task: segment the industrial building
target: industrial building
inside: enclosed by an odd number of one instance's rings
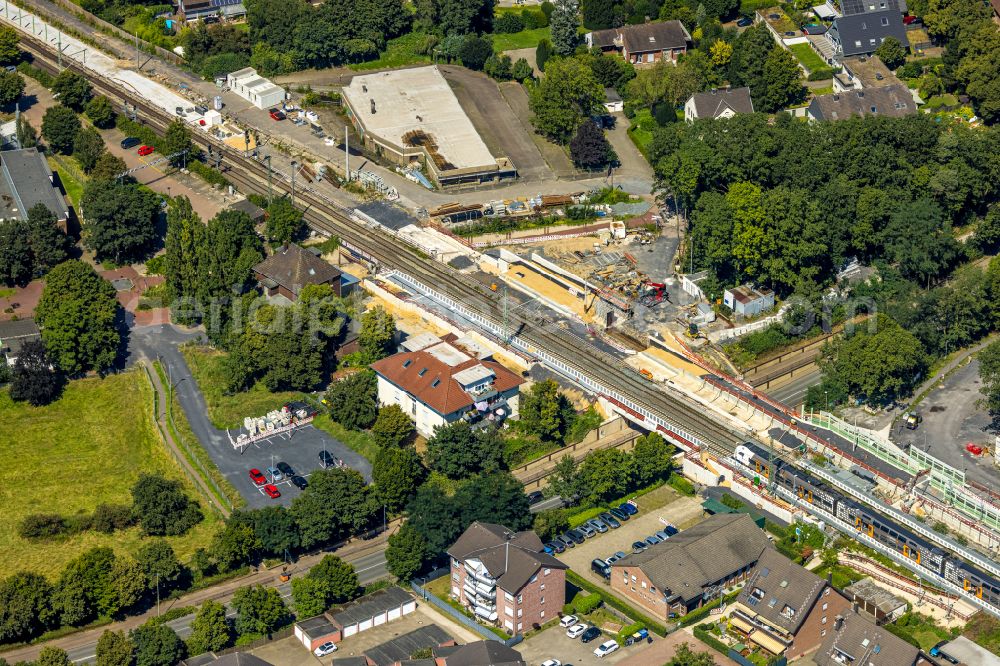
[[[227,74],[227,85],[231,91],[250,102],[259,109],[266,109],[280,105],[286,98],[285,90],[265,78],[259,76],[255,69],[249,67]]]
[[[0,152],[0,170],[2,174],[0,181],[0,222],[7,220],[25,220],[30,209],[39,203],[43,205],[55,216],[58,226],[66,233],[69,216],[69,209],[64,197],[43,154],[34,148]]]
[[[487,182],[516,177],[515,167],[507,157],[494,157],[465,113],[437,65],[357,76],[342,90],[346,110],[365,147],[380,157],[405,167],[415,163],[425,169],[439,185]]]

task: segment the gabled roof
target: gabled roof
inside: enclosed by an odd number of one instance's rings
[[[756,563],[764,550],[770,546],[769,541],[750,516],[743,514],[713,515],[697,525],[681,532],[662,543],[653,545],[641,553],[629,555],[613,565],[613,569],[636,566],[669,598],[675,594],[687,602],[703,595],[704,588],[726,578],[734,572]]]
[[[625,50],[632,54],[652,51],[685,48],[691,40],[691,36],[681,22],[676,20],[626,26],[618,29]]]
[[[524,587],[541,568],[564,569],[569,567],[545,552],[541,541],[534,531],[514,532],[501,525],[475,521],[447,551],[450,556],[463,562],[474,558],[483,563],[490,576],[496,579],[499,587],[512,594]]]
[[[916,105],[907,87],[903,83],[884,87],[859,90],[850,90],[842,92],[817,96],[811,102],[808,108],[808,114],[815,119],[832,121],[843,120],[856,116],[879,115],[893,117],[901,117],[917,113]]]
[[[902,83],[899,79],[887,68],[878,56],[874,55],[867,56],[860,55],[846,58],[842,61],[843,70],[842,75],[858,81],[863,89],[884,87]]]
[[[444,660],[445,666],[525,666],[525,662],[517,651],[497,641],[491,640],[482,640],[464,645],[436,648],[431,651],[435,657]]]
[[[840,44],[843,56],[873,53],[886,37],[894,37],[906,48],[909,44],[905,28],[900,12],[894,8],[885,10],[858,14],[846,15],[836,20],[831,29],[831,35],[835,36]]]
[[[331,282],[340,277],[341,271],[319,257],[295,244],[292,244],[279,248],[254,267],[254,271],[265,278],[269,279],[279,286],[286,288],[296,296],[304,286],[311,284],[323,284]]]
[[[867,666],[913,666],[919,655],[919,649],[897,637],[884,628],[879,627],[855,613],[849,613],[843,619],[837,618],[834,622],[833,629],[812,659],[817,666],[840,666],[845,663],[863,664]],[[850,657],[853,661],[844,661],[845,656]]]
[[[736,113],[754,113],[749,87],[741,87],[740,88],[718,89],[695,94],[691,98],[697,118],[718,118],[727,108]]]
[[[780,553],[771,549],[765,549],[739,596],[737,601],[771,625],[781,628],[794,636],[827,585],[826,581],[810,571],[796,564]]]
[[[42,154],[35,147],[26,149],[0,152],[0,167],[2,167],[2,183],[0,183],[0,193],[9,196],[12,201],[1,206],[6,210],[0,213],[0,218],[12,218],[27,219],[28,210],[41,202],[60,222],[68,219],[68,206],[59,189],[53,184],[52,171]]]
[[[617,46],[616,41],[619,33],[619,29],[606,29],[602,30],[595,30],[590,33],[592,47],[601,48],[613,48]]]
[[[376,373],[443,416],[474,405],[476,399],[463,389],[459,379],[466,377],[465,371],[477,368],[474,372],[484,376],[490,374],[494,376],[492,387],[498,392],[504,392],[518,386],[524,382],[522,378],[495,361],[477,359],[464,353],[447,343],[443,342],[411,352],[402,352],[373,363],[371,367]]]
[[[234,652],[222,656],[209,663],[213,666],[272,666],[272,664],[260,658],[248,653],[238,652]]]

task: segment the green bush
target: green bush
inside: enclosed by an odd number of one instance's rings
[[[222,187],[228,187],[230,183],[220,172],[202,162],[195,160],[187,162],[188,169],[193,173],[197,175],[210,184]]]
[[[624,627],[618,634],[616,638],[620,645],[624,645],[627,638],[644,627],[643,623],[637,622]]]
[[[697,638],[717,651],[724,655],[728,655],[729,649],[727,646],[713,636],[712,636],[710,632],[700,626],[694,628],[693,632],[696,638]]]
[[[822,67],[824,68],[818,68],[812,71],[808,76],[808,81],[818,81],[830,79],[841,70],[838,68]]]
[[[689,626],[700,621],[709,615],[711,610],[719,606],[721,602],[718,597],[710,602],[694,610],[678,619],[678,623],[683,627]],[[728,602],[738,597],[739,591],[724,595],[721,600]]]
[[[567,520],[570,528],[575,528],[596,517],[607,509],[603,507],[592,507],[568,516]]]
[[[68,527],[66,519],[57,514],[30,514],[20,521],[18,528],[18,533],[20,537],[27,539],[43,539],[58,536],[68,531]]]
[[[631,619],[642,622],[647,629],[660,636],[666,636],[668,632],[666,627],[632,607],[617,597],[603,590],[569,569],[566,576],[568,582],[584,590],[600,595],[604,603]]]
[[[693,496],[696,494],[696,490],[692,482],[682,475],[674,473],[670,477],[668,483],[670,486],[682,494],[688,496]]]
[[[577,614],[584,615],[591,613],[603,604],[603,599],[601,593],[592,593],[585,595],[580,595],[574,600],[573,604]]]
[[[28,76],[34,79],[47,88],[51,88],[54,82],[54,77],[53,77],[42,69],[35,67],[26,62],[22,62],[17,65],[17,70],[26,76]]]

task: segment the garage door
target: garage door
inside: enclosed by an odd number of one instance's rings
[[[346,638],[354,635],[358,632],[358,628],[356,624],[352,624],[344,627],[343,632],[343,636]]]
[[[387,623],[387,614],[383,613],[373,617],[373,625],[378,626]]]
[[[359,632],[364,631],[370,629],[373,625],[373,619],[370,619],[359,622]]]
[[[402,613],[400,608],[396,608],[388,611],[388,620],[391,621],[399,618]]]
[[[306,649],[310,649],[311,641],[300,628],[297,624],[294,629],[294,634],[297,639],[301,642]]]
[[[403,604],[403,614],[407,614],[416,611],[416,602],[414,599]]]

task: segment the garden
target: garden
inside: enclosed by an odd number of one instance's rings
[[[804,67],[811,73],[827,67],[826,63],[822,59],[813,49],[809,44],[806,43],[790,44],[789,49],[800,63]]]

